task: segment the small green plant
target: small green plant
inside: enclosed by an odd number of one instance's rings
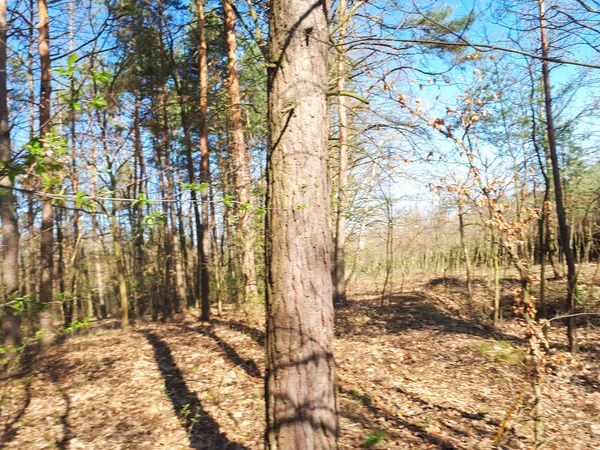
[[[182,424],[186,429],[188,436],[190,436],[192,432],[195,425],[199,423],[203,412],[201,406],[196,406],[195,411],[192,411],[190,404],[186,404],[182,406],[179,416]]]
[[[379,429],[375,428],[377,429],[373,429],[365,439],[365,445],[368,447],[374,447],[384,442],[388,436],[388,433],[384,430]]]
[[[523,364],[526,359],[526,354],[522,349],[514,347],[510,342],[504,341],[499,341],[492,339],[484,340],[480,343],[474,346],[474,351],[494,361],[504,362],[511,365],[518,366]]]

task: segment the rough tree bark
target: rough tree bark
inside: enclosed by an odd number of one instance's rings
[[[12,182],[7,173],[0,173],[0,212],[2,223],[2,282],[4,293],[4,305],[3,333],[5,346],[11,345],[17,347],[21,345],[20,317],[16,315],[12,304],[14,296],[19,294],[19,233],[12,189]],[[0,165],[0,170],[4,171],[9,167],[12,159],[9,123],[7,80],[7,9],[6,0],[0,0]]]
[[[336,449],[339,428],[335,395],[335,366],[333,354],[333,289],[330,269],[332,244],[330,222],[329,186],[327,173],[328,137],[326,93],[327,89],[328,24],[329,2],[309,0],[276,0],[271,3],[268,63],[269,119],[270,131],[267,176],[266,263],[267,267],[267,295],[266,448],[272,450]]]

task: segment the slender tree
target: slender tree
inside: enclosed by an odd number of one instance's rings
[[[236,15],[230,0],[223,0],[225,39],[227,48],[229,90],[232,132],[234,167],[235,185],[237,205],[236,209],[239,217],[239,226],[236,238],[241,256],[241,268],[245,295],[248,300],[257,295],[257,288],[252,218],[252,186],[248,164],[248,155],[245,142],[241,106],[241,98],[239,80],[237,54],[237,42],[235,30]]]
[[[207,48],[203,0],[197,0],[198,28],[199,82],[200,87],[199,106],[199,124],[201,159],[200,181],[204,188],[201,193],[202,203],[202,217],[199,236],[200,261],[201,307],[201,318],[204,322],[210,319],[210,294],[209,273],[210,255],[209,226],[209,184],[211,179],[210,174],[210,159],[208,139],[208,77]]]
[[[578,348],[576,324],[576,319],[573,315],[576,308],[576,298],[575,293],[577,281],[577,275],[575,263],[575,256],[572,249],[571,237],[566,215],[558,156],[556,133],[554,125],[554,117],[552,109],[552,95],[550,81],[550,72],[548,59],[550,55],[550,49],[546,19],[546,0],[538,0],[540,34],[542,50],[542,79],[544,90],[544,101],[548,143],[549,147],[557,215],[561,245],[567,265],[567,304],[569,312],[567,335],[571,352],[577,352]]]
[[[56,310],[54,302],[53,290],[54,262],[54,213],[51,198],[47,195],[42,198],[41,205],[42,217],[40,235],[40,252],[41,278],[39,292],[39,301],[44,307],[40,322],[41,329],[45,331],[41,339],[42,345],[48,345],[53,341],[52,329],[53,331]],[[49,166],[52,162],[52,151],[47,140],[52,130],[51,113],[51,62],[49,48],[49,27],[48,0],[38,0],[38,16],[39,20],[38,29],[38,47],[41,69],[39,116],[39,131],[46,160]]]
[[[4,307],[4,319],[3,323],[4,345],[19,346],[21,342],[20,321],[19,316],[15,314],[14,303],[19,292],[19,234],[12,187],[12,182],[8,172],[10,168],[12,159],[9,123],[7,76],[7,11],[6,0],[0,0],[0,165],[0,214],[2,222],[2,279]]]
[[[343,305],[346,301],[345,247],[346,235],[346,211],[348,203],[347,187],[348,183],[348,123],[346,105],[346,97],[342,94],[345,89],[346,79],[346,51],[344,42],[346,35],[346,18],[347,0],[340,0],[338,8],[340,21],[339,40],[337,47],[337,79],[338,101],[339,141],[339,151],[338,200],[337,205],[333,279],[334,287],[334,303]]]

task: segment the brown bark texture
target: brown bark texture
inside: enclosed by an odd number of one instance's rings
[[[327,89],[328,19],[329,3],[310,0],[275,0],[270,9],[269,76],[268,80],[270,137],[267,174],[266,264],[267,268],[267,335],[266,412],[267,416],[266,449],[278,450],[336,449],[339,429],[335,393],[335,366],[333,354],[333,312],[331,268],[332,244],[330,222],[329,182],[327,174],[328,136],[326,93]]]
[[[200,182],[206,186],[201,192],[202,204],[202,217],[199,236],[200,260],[201,308],[201,319],[207,322],[210,318],[210,298],[209,267],[211,256],[209,237],[209,193],[210,173],[208,136],[209,132],[208,127],[208,68],[207,57],[208,53],[205,30],[204,7],[201,0],[197,0],[199,39],[198,45],[199,67],[200,100],[199,121],[201,159]]]
[[[20,320],[13,307],[15,299],[19,292],[19,234],[17,220],[15,212],[15,200],[12,190],[12,182],[7,173],[0,173],[0,215],[2,223],[2,279],[0,283],[4,292],[3,301],[4,316],[3,325],[4,345],[19,346],[21,343]],[[5,171],[9,168],[12,160],[9,121],[7,79],[7,9],[6,0],[0,0],[0,170]]]

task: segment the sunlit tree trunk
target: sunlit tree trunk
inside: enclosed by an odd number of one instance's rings
[[[44,196],[41,201],[41,211],[42,215],[40,235],[40,254],[41,276],[39,291],[39,301],[44,307],[40,320],[40,328],[45,331],[41,338],[42,346],[48,346],[53,340],[52,330],[53,332],[56,310],[53,291],[54,264],[53,260],[54,244],[54,213],[50,196]],[[51,74],[49,44],[49,29],[48,0],[38,0],[38,15],[39,19],[38,30],[38,45],[41,69],[39,112],[39,130],[43,146],[47,153],[46,159],[51,163],[51,154],[45,139],[52,129],[51,115]]]
[[[576,298],[575,294],[577,278],[575,259],[571,245],[570,232],[563,200],[563,194],[557,148],[552,107],[552,100],[549,65],[546,58],[542,62],[542,77],[544,89],[544,100],[546,116],[547,135],[551,161],[557,215],[559,226],[560,239],[567,266],[567,303],[569,315],[567,333],[570,351],[574,353],[578,351],[576,320],[572,315],[576,309]],[[541,43],[542,47],[542,57],[549,58],[549,43],[547,33],[547,27],[545,15],[545,0],[538,0]]]
[[[235,25],[236,17],[230,0],[223,0],[225,34],[227,50],[230,106],[232,125],[233,150],[236,198],[236,211],[239,217],[238,228],[236,240],[241,255],[241,267],[245,297],[250,300],[258,294],[257,286],[254,247],[254,234],[252,224],[252,188],[248,164],[248,155],[245,143],[241,107],[241,99],[239,81],[237,55],[237,42],[235,32]]]
[[[210,294],[209,273],[211,254],[209,235],[209,197],[210,189],[207,185],[211,182],[210,169],[210,159],[208,140],[208,79],[207,46],[204,19],[204,7],[201,0],[197,0],[198,27],[199,39],[198,43],[199,65],[200,103],[199,120],[201,157],[200,182],[206,187],[201,191],[202,205],[202,217],[200,228],[198,245],[200,250],[199,256],[201,295],[201,319],[207,322],[210,318]],[[220,281],[219,267],[215,264],[215,277]]]
[[[121,230],[117,220],[118,209],[115,202],[111,216],[111,229],[113,237],[113,245],[116,264],[121,313],[121,331],[125,332],[129,331],[129,305],[127,284],[126,277],[126,268],[121,245]]]
[[[460,190],[463,188],[459,185],[458,200],[459,231],[460,241],[465,260],[466,272],[466,281],[468,300],[468,306],[469,314],[473,314],[473,298],[472,275],[472,268],[470,256],[465,236],[464,209],[464,201],[463,197],[464,193]]]
[[[346,105],[346,97],[338,94],[339,145],[338,201],[337,205],[333,276],[334,290],[334,304],[346,304],[345,248],[346,236],[346,212],[348,201],[347,185],[348,181],[348,123]],[[339,36],[337,50],[337,87],[339,94],[345,90],[346,76],[346,51],[344,43],[346,35],[346,26],[345,19],[347,4],[347,0],[340,0],[338,8],[340,24]]]
[[[15,211],[15,200],[12,189],[12,182],[7,173],[0,173],[0,213],[2,224],[2,286],[3,314],[3,324],[2,329],[4,337],[4,346],[11,345],[17,347],[21,345],[20,317],[15,314],[14,303],[19,293],[19,235],[17,219]],[[12,156],[11,147],[9,121],[7,79],[7,9],[6,0],[0,0],[0,161],[4,170],[11,167]],[[6,355],[11,358],[10,354]]]
[[[166,208],[170,222],[169,237],[173,250],[172,260],[174,271],[177,302],[175,302],[175,309],[179,312],[186,302],[187,297],[184,278],[182,259],[182,251],[177,231],[176,206],[174,202],[166,203]],[[164,86],[162,95],[163,97],[161,102],[163,126],[162,132],[163,134],[162,149],[164,157],[165,191],[165,198],[175,200],[175,190],[171,163],[170,148],[170,135],[166,102],[166,86]]]
[[[331,274],[331,238],[329,188],[327,163],[328,157],[327,92],[328,21],[329,1],[316,3],[311,0],[274,0],[270,7],[269,70],[268,75],[269,147],[267,175],[266,265],[267,289],[267,324],[266,411],[267,415],[266,448],[272,450],[336,449],[339,429],[335,393],[335,364],[333,354],[333,290]]]

